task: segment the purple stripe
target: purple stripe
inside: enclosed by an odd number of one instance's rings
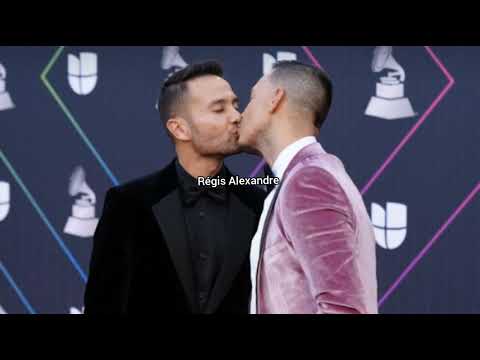
[[[306,54],[309,58],[312,63],[317,67],[323,70],[322,66],[320,64],[311,51],[308,46],[303,46],[301,47]]]
[[[251,177],[255,177],[264,165],[265,164],[265,160],[261,160],[256,166],[249,176],[251,179]]]
[[[450,216],[447,220],[440,228],[433,237],[414,259],[411,262],[400,275],[383,296],[379,302],[379,306],[380,308],[383,304],[396,289],[399,285],[404,279],[414,268],[418,263],[427,253],[431,248],[435,242],[444,232],[471,201],[480,190],[480,182],[478,182],[474,189],[471,192],[462,202],[459,206]]]

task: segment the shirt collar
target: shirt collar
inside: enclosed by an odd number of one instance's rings
[[[176,169],[179,181],[182,187],[197,186],[197,179],[188,173],[183,167],[178,160],[175,161]],[[216,174],[211,177],[215,177],[218,176],[221,177],[226,177],[226,170],[224,165],[223,164],[220,170],[220,171]]]
[[[283,149],[277,157],[272,166],[272,171],[275,176],[281,179],[290,162],[295,156],[299,152],[305,147],[318,141],[316,139],[314,136],[306,136],[292,143]]]

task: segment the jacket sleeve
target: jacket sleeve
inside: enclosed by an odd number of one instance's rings
[[[89,269],[89,275],[84,296],[85,314],[110,313],[124,313],[127,309],[128,299],[129,275],[128,247],[130,234],[131,221],[124,212],[129,206],[120,199],[118,191],[112,188],[106,194],[103,212],[95,232],[92,254]]]
[[[313,166],[308,166],[299,170],[286,180],[284,191],[285,195],[280,198],[280,214],[286,235],[293,248],[307,279],[312,296],[317,305],[317,313],[366,313],[366,308],[362,294],[363,289],[355,259],[356,253],[355,232],[355,219],[349,201],[341,188],[333,176],[323,169]]]

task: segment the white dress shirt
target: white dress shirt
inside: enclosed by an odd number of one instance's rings
[[[250,255],[252,290],[250,306],[250,314],[256,314],[256,287],[257,273],[260,251],[260,242],[267,214],[278,187],[277,184],[274,189],[270,192],[264,202],[263,208],[258,227],[256,232],[252,240]],[[281,181],[284,173],[294,156],[305,147],[318,141],[314,136],[306,136],[292,143],[282,150],[273,164],[272,169],[274,176],[278,177]]]

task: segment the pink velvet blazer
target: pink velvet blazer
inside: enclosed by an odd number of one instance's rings
[[[285,172],[271,215],[267,217],[262,241],[260,259],[257,275],[257,313],[321,314],[326,313],[378,313],[375,244],[373,229],[360,193],[346,172],[342,162],[336,157],[323,151],[319,144],[315,143],[304,148],[294,157]]]

